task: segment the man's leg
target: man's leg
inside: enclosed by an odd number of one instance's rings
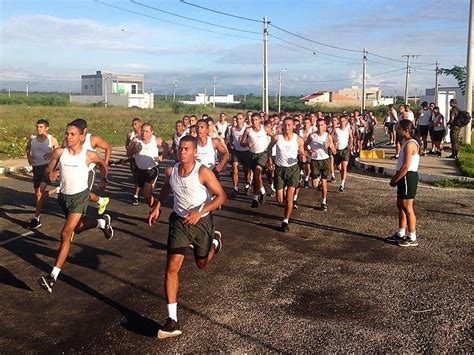
[[[289,221],[289,219],[293,210],[294,201],[293,199],[295,192],[295,187],[293,186],[287,186],[286,195],[286,199],[284,216],[284,220]]]
[[[234,161],[233,163],[232,161],[232,182],[234,189],[235,193],[233,194],[237,193],[238,189],[238,169],[239,163],[238,161]]]
[[[151,207],[153,206],[153,201],[154,201],[152,193],[153,187],[152,183],[146,182],[143,188],[143,194],[148,205]]]
[[[321,179],[322,197],[321,210],[326,211],[327,211],[327,193],[328,195],[327,186],[327,178],[325,175],[321,175]]]

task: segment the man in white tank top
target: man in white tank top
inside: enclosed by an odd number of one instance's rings
[[[28,162],[32,167],[33,171],[33,184],[36,202],[35,205],[35,215],[32,219],[29,226],[30,229],[35,230],[41,226],[40,216],[41,216],[43,201],[49,196],[50,191],[46,191],[49,181],[48,177],[44,173],[47,166],[51,159],[52,151],[59,146],[57,140],[52,135],[48,134],[49,128],[49,123],[46,119],[41,119],[36,122],[36,132],[37,134],[31,137],[27,144],[26,151]],[[52,193],[57,189],[54,189],[50,192]]]
[[[241,147],[240,140],[247,127],[245,123],[245,117],[243,113],[238,113],[236,116],[236,124],[228,130],[228,146],[231,153],[232,173],[232,181],[234,189],[231,197],[235,197],[238,192],[238,186],[239,174],[238,169],[239,165],[242,166],[245,180],[245,192],[247,193],[250,185],[249,166],[249,154],[248,147]]]
[[[89,217],[84,214],[89,200],[88,177],[88,168],[90,164],[98,164],[102,178],[100,186],[105,189],[108,170],[104,160],[97,153],[84,148],[82,143],[85,137],[85,131],[77,122],[73,121],[67,125],[65,136],[66,147],[55,149],[45,172],[52,182],[59,177],[61,181],[58,202],[65,215],[66,219],[61,231],[61,241],[57,257],[51,274],[40,277],[39,283],[46,291],[51,292],[59,274],[68,256],[73,234],[78,234],[88,229],[97,228],[101,229],[106,239],[110,240],[113,236],[113,230],[110,215],[104,214],[102,220]],[[59,172],[55,171],[56,166],[59,166]]]
[[[136,172],[136,179],[138,187],[143,190],[143,194],[147,203],[151,207],[153,204],[153,196],[152,192],[159,175],[158,163],[168,156],[168,144],[159,137],[153,136],[153,128],[152,124],[147,122],[142,124],[140,137],[134,139],[131,144],[127,152],[128,155],[134,155],[137,167]],[[162,153],[161,153],[159,148],[161,148]]]
[[[321,211],[327,211],[327,177],[331,174],[329,151],[336,155],[336,149],[331,135],[328,134],[326,130],[326,124],[324,120],[318,120],[316,124],[317,130],[316,132],[311,134],[306,143],[305,146],[308,150],[310,154],[311,162],[310,162],[313,187],[317,187],[318,183],[318,175],[320,175],[322,188],[322,196]]]
[[[172,146],[170,154],[174,156],[176,162],[178,160],[177,155],[179,144],[180,139],[186,135],[188,133],[186,133],[183,121],[179,120],[175,122],[175,131],[172,138]]]
[[[178,156],[179,162],[172,167],[167,167],[165,171],[165,181],[153,208],[150,212],[148,220],[150,225],[155,225],[161,213],[160,208],[172,191],[174,202],[173,212],[169,218],[169,227],[167,247],[168,251],[165,278],[165,289],[168,312],[168,317],[158,333],[160,339],[182,335],[178,321],[177,312],[178,282],[178,274],[183,263],[185,254],[191,243],[193,247],[195,264],[201,269],[207,265],[221,249],[222,245],[220,233],[216,233],[211,212],[219,208],[226,200],[226,194],[212,171],[195,159],[197,152],[197,139],[190,136],[184,136],[179,143]],[[213,200],[209,196],[214,196]],[[204,282],[202,287],[206,286]]]
[[[347,177],[347,170],[353,143],[354,142],[351,128],[349,125],[347,115],[340,116],[340,127],[336,128],[333,137],[334,143],[336,146],[336,154],[334,158],[334,165],[337,170],[339,170],[341,177],[341,183],[339,189],[340,192],[343,192],[345,188],[345,184]]]
[[[132,142],[135,138],[139,138],[141,134],[141,128],[142,122],[140,118],[137,117],[132,119],[132,131],[128,132],[126,139],[125,148],[127,152]],[[130,166],[131,171],[134,184],[133,192],[131,201],[133,205],[138,205],[138,197],[140,189],[137,184],[136,177],[136,168],[135,157],[133,156],[129,156]]]
[[[262,172],[266,165],[268,158],[267,153],[268,143],[269,145],[268,135],[273,135],[267,131],[261,121],[261,117],[258,113],[254,113],[251,118],[251,126],[246,129],[241,139],[241,146],[249,148],[249,166],[253,173],[253,179],[254,197],[251,206],[253,208],[259,208],[259,202],[264,204],[266,193],[262,179]]]
[[[198,137],[197,155],[196,160],[212,170],[217,176],[224,170],[229,159],[229,153],[221,138],[211,138],[209,135],[209,127],[207,121],[204,119],[199,119],[196,124]],[[216,159],[216,151],[219,159],[218,163]]]
[[[313,112],[311,115],[305,117],[303,121],[303,125],[300,129],[298,133],[301,138],[302,138],[305,143],[309,136],[309,135],[315,131],[314,126],[313,128],[312,117],[317,118]],[[304,188],[308,188],[309,186],[310,172],[310,158],[306,159],[306,163],[304,165]]]
[[[284,189],[286,186],[286,196],[284,216],[281,227],[283,232],[289,232],[289,219],[293,210],[294,196],[295,191],[299,184],[300,178],[300,168],[298,162],[306,163],[306,158],[304,146],[304,140],[294,132],[295,126],[294,119],[290,117],[283,119],[282,126],[282,134],[273,136],[267,151],[271,152],[272,147],[276,145],[276,152],[275,161],[273,161],[271,154],[268,154],[268,169],[274,171],[274,186],[276,190],[276,198],[278,203],[281,204],[284,202]]]
[[[219,117],[219,121],[218,122],[217,121],[215,127],[216,125],[217,132],[220,137],[224,139],[226,139],[227,135],[227,132],[229,128],[229,124],[226,119],[226,115],[225,113],[221,113]]]

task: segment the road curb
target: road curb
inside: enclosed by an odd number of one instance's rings
[[[14,173],[23,173],[25,172],[29,173],[32,171],[32,167],[30,166],[0,166],[0,175],[2,175]]]
[[[355,158],[355,165],[358,169],[369,172],[385,176],[394,176],[396,173],[396,169],[377,166],[372,164],[368,164],[364,162],[361,162],[359,158]],[[456,180],[466,182],[474,182],[474,178],[467,177],[463,176],[443,175],[430,174],[426,173],[419,173],[419,181],[428,182],[433,182],[445,180]]]

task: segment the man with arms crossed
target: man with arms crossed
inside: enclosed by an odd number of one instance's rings
[[[161,204],[165,202],[170,193],[173,192],[174,200],[173,212],[169,218],[168,250],[166,270],[164,283],[167,302],[168,316],[163,327],[158,331],[158,338],[165,338],[177,336],[182,334],[177,317],[178,275],[184,260],[184,255],[191,243],[193,247],[195,263],[201,269],[205,267],[221,249],[222,245],[219,234],[214,233],[214,224],[211,212],[220,207],[226,200],[226,195],[214,174],[211,170],[196,160],[197,146],[197,138],[186,136],[180,140],[178,152],[178,162],[172,167],[167,167],[165,173],[165,181],[158,198],[149,214],[149,224],[152,225],[156,223],[160,215]],[[216,196],[212,200],[210,196]]]

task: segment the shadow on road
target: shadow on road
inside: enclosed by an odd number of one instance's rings
[[[28,286],[21,280],[15,277],[13,273],[12,273],[7,269],[1,266],[0,267],[0,283],[11,286],[17,288],[29,291],[33,290]]]

